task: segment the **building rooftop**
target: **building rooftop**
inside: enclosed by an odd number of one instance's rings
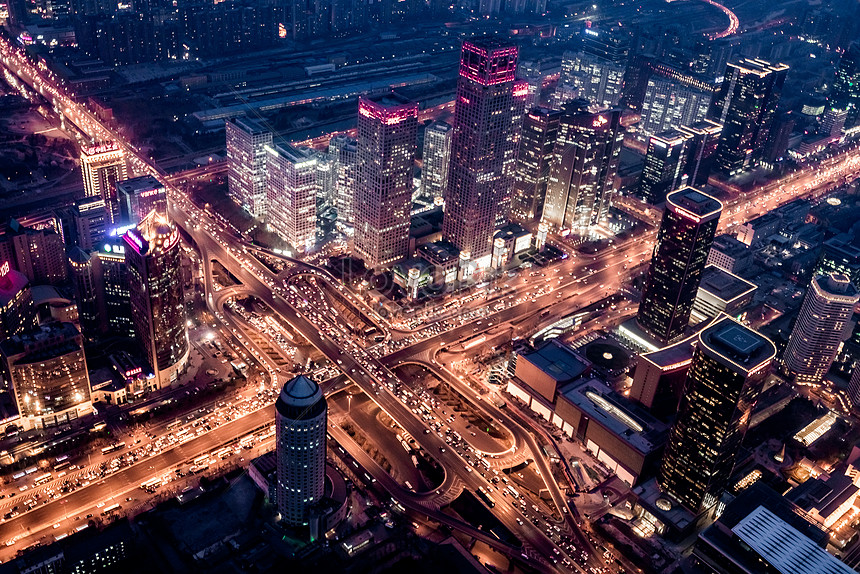
[[[499,228],[494,234],[494,238],[511,239],[531,234],[530,232],[517,223],[511,222]]]
[[[825,479],[821,478],[811,478],[789,492],[786,497],[805,511],[817,510],[822,517],[828,517],[850,498],[856,497],[860,489],[853,484],[853,479],[845,474],[835,474]]]
[[[818,574],[841,574],[854,573],[855,571],[824,550],[815,545],[812,541],[768,509],[763,506],[759,506],[733,528],[732,532],[781,574],[796,574],[800,572],[814,572]]]
[[[387,107],[413,106],[417,106],[417,103],[395,92],[389,92],[389,93],[367,96],[362,96],[362,99],[372,102],[377,105]]]
[[[858,292],[851,282],[850,278],[844,274],[835,272],[828,275],[822,275],[815,277],[815,282],[819,290],[833,298],[841,299],[844,298],[850,300],[856,297]]]
[[[667,195],[667,205],[672,205],[682,210],[691,214],[700,220],[706,218],[710,219],[719,216],[723,206],[721,202],[714,198],[690,186],[686,186]]]
[[[559,390],[559,395],[574,405],[586,414],[592,422],[596,422],[606,429],[622,441],[644,455],[651,453],[664,446],[669,426],[658,420],[643,408],[608,388],[604,382],[594,379],[588,379],[580,382],[575,382],[568,386]]]
[[[534,352],[520,356],[517,360],[525,360],[531,363],[547,375],[555,380],[557,384],[563,384],[572,381],[584,373],[590,365],[581,358],[571,349],[557,340],[553,339]]]
[[[721,268],[713,265],[709,265],[704,269],[699,289],[704,291],[712,295],[722,301],[729,303],[739,298],[744,296],[757,289],[756,285]]]
[[[271,154],[279,156],[294,164],[297,164],[313,160],[314,158],[314,151],[308,148],[300,147],[295,147],[285,142],[278,142],[270,146],[265,147]]]
[[[645,353],[640,355],[640,359],[648,361],[664,370],[673,370],[689,364],[691,362],[694,350],[694,344],[697,339],[697,335],[693,335],[678,342],[655,351]]]
[[[749,246],[743,242],[737,239],[734,235],[728,234],[723,234],[714,238],[711,249],[716,250],[734,259],[737,259],[746,255],[749,253]]]
[[[424,256],[432,263],[439,264],[459,259],[459,252],[453,244],[447,241],[444,240],[420,245],[417,249],[419,255]]]
[[[135,195],[142,192],[151,190],[160,189],[164,187],[156,178],[151,175],[143,175],[143,176],[132,178],[116,183],[117,192],[122,192],[129,195]]]
[[[236,117],[228,120],[241,129],[246,132],[253,135],[259,135],[267,133],[271,131],[265,127],[258,121],[248,117]]]
[[[765,364],[770,362],[776,354],[776,348],[770,340],[762,336],[726,315],[723,315],[699,334],[699,342],[704,351],[724,363],[735,368],[740,368],[743,373],[748,373]]]
[[[0,352],[5,358],[23,354],[27,355],[26,360],[17,362],[29,362],[45,357],[56,356],[76,350],[82,350],[82,346],[78,343],[74,342],[74,338],[81,335],[74,323],[64,322],[52,322],[41,325],[38,329],[10,337],[0,341]]]

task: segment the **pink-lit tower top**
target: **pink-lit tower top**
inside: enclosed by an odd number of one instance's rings
[[[443,236],[460,250],[462,259],[471,261],[474,267],[482,267],[492,250],[492,240],[496,226],[506,218],[509,211],[522,118],[528,88],[526,83],[515,79],[518,54],[517,46],[490,36],[463,42],[455,109],[448,182],[445,192],[445,213],[443,223]]]

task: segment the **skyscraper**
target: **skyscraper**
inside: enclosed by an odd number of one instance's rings
[[[453,131],[452,126],[446,122],[436,121],[425,128],[423,144],[423,166],[421,184],[422,195],[429,201],[443,198],[447,180],[451,149],[451,142]]]
[[[125,153],[115,141],[108,141],[97,144],[82,147],[81,164],[85,193],[86,197],[100,197],[104,200],[109,221],[113,223],[118,214],[115,183],[127,179],[127,166]]]
[[[305,376],[300,374],[285,384],[276,402],[276,428],[277,482],[276,497],[278,510],[283,521],[292,526],[308,525],[310,508],[321,499],[324,493],[325,481],[327,406],[326,400],[318,384]]]
[[[518,47],[486,36],[464,42],[461,54],[448,181],[445,197],[445,212],[443,222],[443,237],[451,242],[461,253],[461,258],[483,268],[489,266],[494,232],[498,222],[509,213],[524,102],[528,92],[528,85],[515,80]]]
[[[67,277],[67,269],[65,245],[60,219],[52,214],[42,216],[23,217],[11,220],[8,225],[0,229],[0,261],[11,261],[13,267],[22,273],[34,284],[63,284]]]
[[[413,165],[416,144],[418,104],[394,93],[386,95],[360,98],[357,136],[358,171],[354,209],[355,229],[354,239],[356,252],[368,268],[386,267],[408,255],[408,244],[412,195]]]
[[[159,388],[166,386],[175,381],[187,365],[189,350],[181,273],[179,234],[176,226],[169,222],[165,216],[153,212],[135,228],[128,229],[124,237],[132,316],[136,335],[142,346]]]
[[[554,149],[558,135],[561,111],[538,107],[531,110],[524,116],[522,132],[518,155],[511,211],[512,218],[525,222],[540,221],[543,212]]]
[[[763,156],[770,129],[773,123],[788,68],[786,64],[771,64],[763,60],[743,59],[739,62],[728,64],[722,85],[714,97],[709,114],[711,119],[721,123],[723,127],[715,156],[714,169],[725,176],[733,176],[756,164]]]
[[[668,195],[650,266],[643,289],[637,317],[640,327],[665,344],[682,336],[687,326],[721,213],[722,205],[719,201],[691,187],[685,187]]]
[[[135,336],[135,323],[132,317],[131,296],[128,266],[125,254],[127,247],[122,235],[128,230],[123,228],[111,232],[98,249],[98,265],[93,265],[100,286],[103,290],[105,314],[109,331],[118,336],[131,338]]]
[[[295,148],[286,144],[274,144],[268,148],[267,184],[268,204],[266,219],[270,227],[285,241],[298,251],[304,252],[312,248],[316,242],[317,171],[317,160],[312,150]]]
[[[662,77],[654,74],[647,82],[641,113],[641,120],[638,126],[640,133],[645,137],[685,125],[695,124],[705,119],[713,94],[711,90],[690,86],[673,78]]]
[[[84,335],[90,339],[102,333],[106,328],[106,313],[103,304],[103,299],[100,295],[104,292],[99,288],[98,265],[98,256],[91,254],[78,246],[69,249],[69,262],[81,329]]]
[[[860,44],[853,43],[840,59],[830,96],[831,107],[848,110],[844,126],[848,128],[856,126],[860,114]]]
[[[148,174],[116,183],[119,208],[118,225],[135,225],[141,221],[154,209],[165,216],[167,211],[167,195],[165,187],[154,177]]]
[[[639,196],[644,198],[648,202],[655,205],[665,201],[666,195],[680,186],[686,167],[688,136],[677,130],[672,130],[653,135],[649,139],[644,166],[639,184]]]
[[[684,172],[688,175],[688,185],[697,186],[703,185],[707,182],[713,157],[715,153],[722,128],[722,124],[706,119],[693,125],[679,127],[678,130],[687,136],[688,140]]]
[[[356,187],[357,157],[357,140],[344,134],[337,134],[329,140],[329,153],[332,157],[335,164],[336,173],[335,192],[335,205],[337,210],[338,222],[347,226],[352,226],[354,222],[353,206]]]
[[[543,213],[543,221],[557,229],[574,229],[582,231],[605,220],[608,214],[624,131],[621,125],[621,111],[617,109],[591,113],[582,102],[566,104],[560,123],[558,137],[555,145]]]
[[[51,323],[35,330],[13,336],[0,342],[0,354],[5,381],[15,397],[22,425],[27,429],[51,427],[74,420],[91,411],[89,378],[81,333],[72,323]]]
[[[713,506],[728,482],[751,415],[776,352],[772,342],[726,315],[699,334],[678,415],[670,433],[658,480],[660,487],[693,512]]]
[[[567,96],[571,95],[589,102],[599,108],[615,107],[619,104],[623,91],[629,48],[629,39],[624,31],[616,28],[608,28],[602,29],[587,27],[582,30],[580,37],[580,50],[571,52],[565,52],[563,56],[559,93],[562,101],[557,98],[555,104],[560,105],[565,103]]]
[[[225,123],[226,151],[228,166],[228,192],[233,201],[243,208],[254,217],[263,218],[266,214],[266,177],[267,157],[266,146],[272,145],[273,133],[253,119],[242,117],[228,119]]]
[[[820,382],[827,373],[844,338],[860,295],[846,275],[835,273],[827,275],[817,275],[812,280],[801,307],[783,357],[784,366],[796,376],[795,380],[802,384],[812,384]]]

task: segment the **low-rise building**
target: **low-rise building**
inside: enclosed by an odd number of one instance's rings
[[[722,313],[736,317],[749,305],[756,290],[756,285],[732,273],[714,265],[709,265],[704,270],[693,308],[693,319],[697,322],[718,317]]]
[[[747,243],[739,240],[734,235],[724,234],[714,238],[708,257],[707,265],[714,265],[734,274],[740,274],[747,270],[752,263],[753,259],[752,251]]]

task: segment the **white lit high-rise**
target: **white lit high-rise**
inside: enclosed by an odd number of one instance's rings
[[[228,192],[233,201],[243,208],[254,217],[264,218],[266,214],[267,153],[265,148],[273,143],[273,133],[258,122],[249,118],[239,117],[228,119],[225,124],[226,148],[228,167]]]
[[[327,405],[326,400],[318,384],[304,375],[298,375],[285,384],[276,402],[276,449],[277,465],[276,470],[277,482],[276,495],[277,507],[283,521],[292,526],[308,525],[311,507],[320,501],[324,494],[325,480]]]
[[[268,148],[267,222],[274,232],[298,251],[304,252],[312,248],[316,239],[316,214],[318,182],[317,160],[312,150],[295,148],[286,144],[276,144]]]
[[[820,382],[829,370],[849,327],[854,308],[860,296],[848,277],[837,273],[814,277],[807,292],[788,342],[783,359],[786,369],[795,375],[795,381],[804,384],[812,384]]]
[[[408,256],[408,247],[413,179],[413,164],[416,144],[418,104],[394,93],[386,95],[360,98],[357,139],[358,173],[354,209],[355,229],[355,251],[368,268],[386,267]]]
[[[115,141],[107,141],[93,145],[83,146],[81,152],[81,166],[85,193],[86,197],[100,197],[104,200],[109,221],[113,224],[118,216],[118,208],[116,188],[116,183],[127,179],[127,166],[125,153]]]
[[[423,143],[423,165],[421,183],[422,196],[430,202],[443,197],[447,179],[453,130],[451,125],[445,122],[438,121],[426,126]]]
[[[330,139],[328,151],[334,163],[335,171],[335,193],[334,204],[337,210],[337,221],[344,226],[351,227],[354,222],[354,215],[353,208],[356,185],[357,159],[357,140],[344,134],[338,134]]]

